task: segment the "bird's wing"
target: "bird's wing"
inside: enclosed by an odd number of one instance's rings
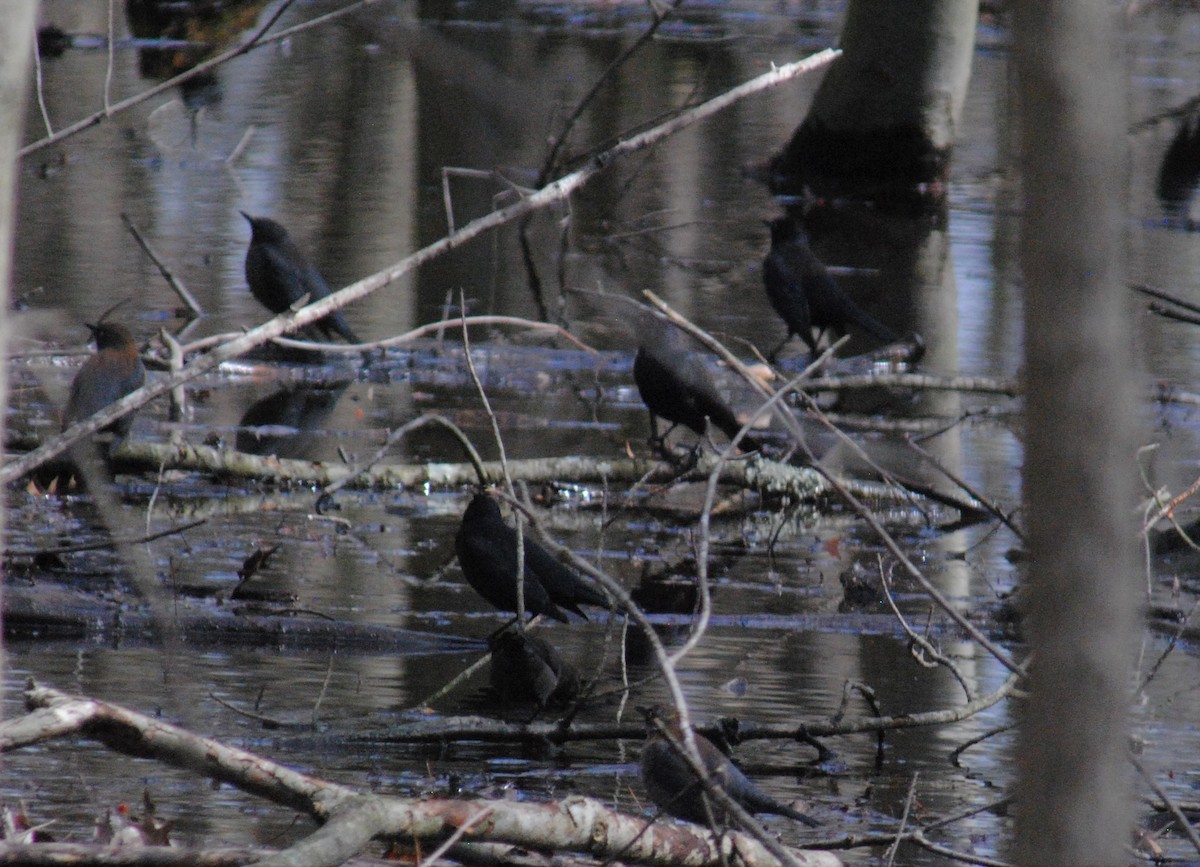
[[[289,305],[295,304],[305,293],[310,296],[310,301],[317,300],[329,294],[328,285],[316,268],[299,255],[288,255],[286,251],[274,245],[265,245],[261,251],[271,266],[271,272],[282,286]]]
[[[787,325],[790,333],[804,335],[809,334],[811,330],[808,291],[803,264],[792,249],[772,250],[764,262],[764,284],[773,307]]]
[[[579,603],[608,607],[607,598],[584,582],[578,574],[556,559],[534,540],[529,537],[527,529],[525,536],[525,563],[527,576],[531,574],[544,587],[550,598],[560,605],[582,615],[578,608]]]

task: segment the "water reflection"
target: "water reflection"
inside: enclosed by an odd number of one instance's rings
[[[139,334],[172,319],[175,300],[115,217],[127,211],[204,304],[203,334],[235,330],[264,315],[243,284],[246,231],[238,209],[277,216],[337,287],[387,266],[446,232],[441,169],[457,165],[496,174],[450,184],[457,223],[491,210],[496,193],[536,178],[563,120],[644,23],[641,6],[443,2],[376,5],[336,26],[296,35],[286,52],[268,48],[236,59],[198,97],[167,95],[75,139],[23,168],[15,258],[17,292],[90,320],[119,296],[135,294]],[[779,149],[804,115],[816,78],[763,94],[608,172],[562,207],[530,222],[530,259],[552,317],[573,288],[630,295],[649,287],[748,357],[747,339],[769,350],[784,332],[763,291],[764,224],[783,207],[741,172]],[[963,688],[945,670],[919,667],[890,619],[836,615],[848,569],[878,573],[879,542],[849,515],[735,515],[715,529],[728,562],[709,564],[717,619],[680,671],[688,696],[701,716],[792,723],[839,713],[847,681],[872,686],[886,714],[959,705]],[[160,520],[164,508],[210,514],[211,527],[147,546],[168,585],[232,586],[238,564],[259,545],[282,544],[267,576],[308,608],[336,616],[480,639],[498,626],[448,561],[465,498],[456,492],[380,491],[339,497],[351,534],[314,515],[312,491],[255,492],[254,483],[167,480],[143,479],[123,508],[132,526]],[[350,782],[396,788],[512,774],[507,746],[462,745],[445,751],[278,743],[208,699],[209,693],[252,707],[261,691],[271,711],[364,728],[431,695],[476,655],[417,657],[218,648],[195,652],[17,643],[8,695],[25,674],[148,709]],[[925,337],[924,371],[1007,377],[1019,367],[1022,282],[1014,263],[1017,186],[1009,168],[1009,67],[1003,49],[978,56],[947,212],[922,219],[822,206],[804,213],[818,251],[853,297],[896,330]],[[452,415],[489,458],[498,452],[454,334],[398,363],[389,380],[323,387],[212,377],[199,388],[195,422],[173,430],[190,439],[235,429],[239,448],[284,456],[327,457],[337,442],[373,450],[383,432],[430,408]],[[473,334],[473,349],[512,457],[643,454],[646,423],[629,375],[634,344],[621,311],[567,307],[571,327],[610,352],[597,361],[562,352],[522,353],[525,336]],[[713,95],[811,47],[835,42],[837,5],[737,3],[704,4],[684,23],[706,40],[659,39],[602,89],[565,142],[565,166],[691,98]],[[946,761],[951,748],[1008,718],[1000,706],[966,723],[887,736],[881,757],[869,734],[831,742],[845,766],[814,777],[812,749],[786,742],[741,747],[737,758],[786,770],[763,781],[780,798],[800,794],[862,829],[892,830],[916,770],[926,809],[942,813],[989,800],[1011,777],[1011,743],[1004,737],[972,749],[966,771]],[[1019,502],[1020,439],[1001,422],[958,423],[991,398],[882,390],[841,394],[828,408],[881,422],[858,440],[873,464],[936,486],[954,487],[884,422],[911,420],[945,428],[921,444],[939,463],[1010,506]],[[461,289],[474,311],[537,316],[538,306],[515,227],[503,228],[434,262],[346,311],[354,331],[381,338],[433,319]],[[630,587],[692,553],[684,512],[639,511],[614,525],[576,507],[546,510],[556,538],[599,563]],[[978,527],[951,533],[896,523],[902,546],[965,608],[1013,585],[1019,574],[1003,557],[1013,538]],[[522,760],[522,784],[536,795],[583,791],[631,809],[636,742],[584,744]],[[92,819],[77,779],[100,780],[104,799],[127,800],[128,762],[89,748],[9,758],[13,797],[36,785],[56,816]],[[1132,209],[1145,219],[1130,246],[1164,282],[1191,286],[1200,252],[1182,233],[1153,231],[1161,214],[1154,178],[1173,131],[1138,138]],[[292,817],[179,774],[137,766],[176,801],[198,810],[195,830],[234,842],[264,842]],[[603,622],[551,628],[552,643],[608,688],[651,669],[632,631],[623,661]],[[1170,658],[1143,713],[1170,731],[1147,747],[1165,764],[1187,765],[1191,745],[1190,659]],[[101,52],[69,51],[42,70],[49,116],[59,125],[94,111],[108,62]],[[1183,383],[1200,377],[1193,335],[1138,321],[1154,370]],[[682,566],[682,585],[658,579],[661,637],[673,647],[688,633],[694,565]],[[1197,445],[1190,417],[1172,414],[1159,483],[1191,482]],[[33,545],[49,525],[78,536],[79,524],[14,491],[14,536]],[[131,95],[168,69],[128,48],[115,53],[113,93]],[[432,427],[399,445],[391,459],[460,460],[460,447]],[[943,645],[977,691],[993,689],[1004,672],[947,634]],[[105,32],[105,6],[46,1],[69,31]],[[1198,90],[1191,74],[1135,87],[1151,113]],[[813,444],[828,463],[854,474],[875,472],[855,449],[820,431]],[[993,848],[1005,822],[984,814],[952,832],[963,847]],[[285,24],[336,8],[341,2],[318,0],[290,8]],[[1131,38],[1154,56],[1165,50],[1135,16]],[[162,408],[147,408],[138,432],[161,437]],[[614,483],[578,499],[621,503],[627,492]],[[72,569],[76,585],[105,580],[119,569],[106,554],[102,576]],[[610,721],[620,708],[598,701],[582,718]],[[926,603],[912,595],[900,602],[923,625]],[[44,129],[34,100],[25,123],[31,138]],[[1191,194],[1195,179],[1182,173],[1171,195]],[[13,414],[49,412],[23,396]],[[635,700],[648,704],[665,697],[652,683]],[[1173,10],[1185,32],[1200,13]],[[69,382],[66,369],[47,362],[47,375]],[[453,694],[435,710],[453,712],[463,697]],[[156,137],[172,112],[183,125]],[[869,712],[853,692],[846,713]],[[856,334],[843,355],[871,346]]]
[[[1164,211],[1168,216],[1181,221],[1188,217],[1188,207],[1200,181],[1200,111],[1194,110],[1185,116],[1163,156],[1159,169],[1156,190]]]
[[[143,78],[165,80],[188,70],[231,45],[253,26],[260,12],[269,4],[269,0],[150,0],[126,0],[126,15],[130,31],[138,39],[173,43],[168,47],[143,46],[139,50],[139,71]],[[202,83],[191,83],[185,90],[185,95],[212,91],[218,79],[213,73]]]
[[[297,459],[316,460],[326,452],[324,446],[331,433],[325,429],[336,405],[350,383],[346,382],[338,385],[311,385],[303,384],[286,386],[249,406],[239,422],[235,443],[236,450],[255,454]]]

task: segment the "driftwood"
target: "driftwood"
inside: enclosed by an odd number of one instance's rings
[[[479,483],[479,473],[472,463],[377,464],[358,472],[349,465],[255,455],[231,449],[181,443],[174,444],[127,440],[115,454],[116,471],[158,473],[167,469],[207,473],[223,478],[253,479],[278,484],[304,484],[327,488],[458,488]],[[693,468],[681,474],[678,468],[664,461],[629,458],[570,456],[509,460],[506,465],[511,480],[532,483],[592,484],[659,484],[703,481],[719,464],[718,483],[795,503],[814,503],[836,495],[829,473],[753,455],[741,460],[720,462],[716,455],[704,454]],[[841,477],[836,483],[856,496],[877,503],[911,505],[914,492],[971,515],[984,511],[976,503],[938,494],[933,489],[902,488],[896,485]],[[482,462],[480,467],[489,482],[498,482],[505,476],[501,462]],[[35,441],[10,436],[8,446],[29,447]]]
[[[29,682],[25,695],[28,715],[0,724],[0,751],[6,752],[51,740],[82,735],[124,754],[151,758],[205,775],[309,816],[322,825],[317,831],[287,850],[244,863],[298,867],[342,864],[376,839],[398,838],[437,842],[461,832],[462,838],[531,848],[582,852],[597,858],[654,865],[691,865],[705,867],[739,863],[745,867],[776,867],[780,862],[755,840],[736,831],[717,835],[695,826],[660,824],[609,809],[593,798],[573,797],[550,803],[431,798],[414,799],[373,795],[294,771],[264,757],[199,736],[178,727],[110,703],[75,697]],[[841,862],[830,853],[788,850],[798,864],[833,867]],[[20,846],[0,845],[0,859],[15,855],[39,844]],[[191,863],[205,863],[198,852]]]
[[[353,472],[349,466],[251,455],[233,450],[178,444],[127,443],[118,454],[122,460],[135,461],[141,470],[158,472],[159,468],[211,472],[221,476],[265,479],[270,481],[312,483],[323,487],[348,479]],[[567,456],[508,461],[511,478],[529,482],[598,483],[633,483],[645,478],[653,484],[680,480],[678,470],[667,463],[634,459]],[[726,484],[807,501],[828,493],[828,487],[820,476],[808,468],[795,467],[753,457],[744,461],[728,462],[722,467],[721,480]],[[352,484],[356,487],[457,487],[477,483],[476,470],[471,463],[440,463],[379,465],[361,474]],[[861,489],[865,496],[894,499],[885,486],[866,484]],[[696,470],[684,478],[704,478],[716,463],[710,458],[702,458]],[[503,476],[499,462],[481,464],[489,480],[498,482]]]

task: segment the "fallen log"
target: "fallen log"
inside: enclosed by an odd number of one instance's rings
[[[718,867],[736,862],[746,867],[781,867],[781,862],[752,836],[732,830],[718,835],[694,825],[660,823],[612,810],[593,798],[574,796],[548,803],[472,799],[408,798],[370,794],[292,770],[265,757],[200,736],[179,727],[120,706],[41,687],[30,681],[25,692],[27,715],[0,724],[0,753],[75,735],[85,736],[121,753],[156,760],[205,775],[312,817],[322,826],[290,848],[255,862],[266,865],[331,865],[344,863],[374,840],[400,838],[436,842],[457,836],[464,840],[511,844],[533,849],[580,852],[601,859],[665,866]],[[836,867],[842,862],[831,853],[786,849],[793,863],[805,867]]]

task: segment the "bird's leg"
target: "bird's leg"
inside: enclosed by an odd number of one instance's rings
[[[504,632],[515,625],[519,629],[523,628],[519,622],[518,618],[514,617],[503,624],[487,636],[486,642],[490,645],[494,641]]]
[[[700,452],[703,444],[703,440],[698,440],[690,449],[682,450],[682,445],[679,450],[668,450],[664,445],[659,454],[674,470],[676,479],[681,478],[697,466],[699,462]]]
[[[648,442],[652,449],[656,449],[661,448],[667,434],[664,434],[660,437],[658,433],[658,420],[653,411],[649,411],[650,425],[650,434]]]
[[[657,417],[651,411],[651,435],[648,442],[652,450],[665,460],[673,463],[673,457],[666,444],[667,438],[677,425],[673,423],[660,435],[658,432]]]
[[[779,353],[787,344],[793,335],[789,332],[782,341],[767,355],[767,359],[773,366],[776,362],[776,360]]]
[[[806,342],[809,347],[809,359],[808,363],[810,366],[815,364],[821,355],[820,346],[826,329],[822,327],[816,330],[815,337],[810,333]]]

